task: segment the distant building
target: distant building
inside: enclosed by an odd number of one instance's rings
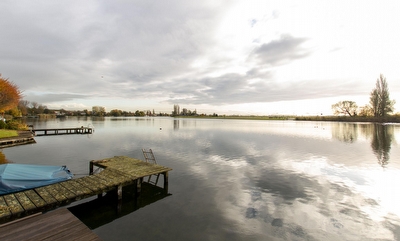
[[[174,105],[174,110],[172,114],[174,115],[172,116],[174,116],[180,115],[180,109],[179,105]]]

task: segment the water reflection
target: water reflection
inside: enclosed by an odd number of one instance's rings
[[[179,120],[175,119],[173,121],[173,126],[174,130],[179,130]]]
[[[122,209],[131,208],[132,212],[122,217],[116,214],[114,205],[103,205],[103,211],[94,202],[82,207],[82,212],[88,212],[87,217],[96,217],[87,226],[98,227],[94,231],[105,240],[129,240],[134,237],[138,240],[356,240],[399,240],[400,222],[400,198],[393,183],[400,183],[399,164],[393,159],[400,154],[400,147],[393,141],[399,130],[398,126],[389,126],[381,130],[372,124],[362,123],[311,122],[219,120],[154,118],[154,122],[136,120],[93,122],[97,131],[90,140],[78,135],[38,138],[39,145],[10,148],[3,151],[9,159],[16,162],[28,160],[33,163],[53,164],[57,161],[63,164],[68,160],[68,166],[73,170],[86,173],[88,161],[117,155],[123,155],[142,158],[141,148],[153,148],[161,164],[175,169],[170,176],[170,191],[175,194],[137,210],[141,201],[123,204]],[[370,149],[379,151],[384,156],[392,156],[391,164],[384,169],[375,163],[378,156]],[[77,122],[71,122],[67,126],[76,126]],[[108,218],[98,217],[105,212]]]
[[[339,124],[333,126],[332,131],[332,136],[337,139],[344,142],[351,143],[357,141],[358,137],[358,124],[348,123],[337,123]]]
[[[389,125],[374,124],[373,126],[373,130],[371,144],[372,149],[378,160],[378,163],[383,167],[387,165],[389,163],[391,146],[392,141],[394,138],[394,130],[393,126]]]
[[[0,164],[2,164],[9,163],[9,162],[6,158],[2,151],[0,151]]]
[[[131,213],[146,206],[154,203],[171,195],[171,194],[165,192],[163,188],[144,182],[142,184],[142,190],[139,197],[135,197],[133,187],[124,187],[123,192],[124,193],[122,201],[121,209],[118,211],[116,200],[116,195],[108,194],[101,198],[95,199],[91,201],[68,208],[71,212],[83,222],[87,226],[91,229],[95,229]]]
[[[394,139],[394,125],[376,124],[364,124],[342,123],[338,123],[332,126],[332,137],[343,142],[349,143],[353,143],[357,141],[359,132],[364,135],[366,139],[371,139],[371,147],[373,152],[377,158],[380,165],[384,167],[389,163],[390,157],[391,144]]]

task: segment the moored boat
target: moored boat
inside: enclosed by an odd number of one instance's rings
[[[71,179],[73,175],[66,166],[37,165],[8,163],[0,165],[0,195],[3,195],[20,191],[39,187]]]

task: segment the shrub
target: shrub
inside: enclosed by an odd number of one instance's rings
[[[16,130],[26,130],[28,129],[26,125],[27,124],[24,124],[18,121],[14,120],[8,120],[10,121],[6,121],[6,124],[5,129]]]
[[[6,129],[7,128],[7,124],[2,120],[0,120],[0,129]]]

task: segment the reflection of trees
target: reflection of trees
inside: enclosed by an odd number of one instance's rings
[[[392,125],[388,125],[374,124],[373,127],[372,139],[371,144],[372,149],[378,160],[378,162],[381,166],[385,166],[389,163],[390,155],[391,143],[393,139],[394,133],[394,128]]]
[[[389,161],[390,155],[391,144],[394,138],[394,125],[370,124],[365,124],[343,123],[337,123],[332,126],[332,136],[337,139],[344,142],[351,143],[355,142],[358,137],[358,131],[363,134],[367,139],[371,138],[371,147],[378,160],[378,163],[382,166],[387,165]]]
[[[4,164],[9,162],[8,161],[2,151],[0,151],[0,164]]]
[[[358,130],[358,124],[350,123],[339,123],[332,125],[332,136],[337,139],[344,142],[351,143],[355,142],[356,141],[358,137],[358,133],[357,128]]]

